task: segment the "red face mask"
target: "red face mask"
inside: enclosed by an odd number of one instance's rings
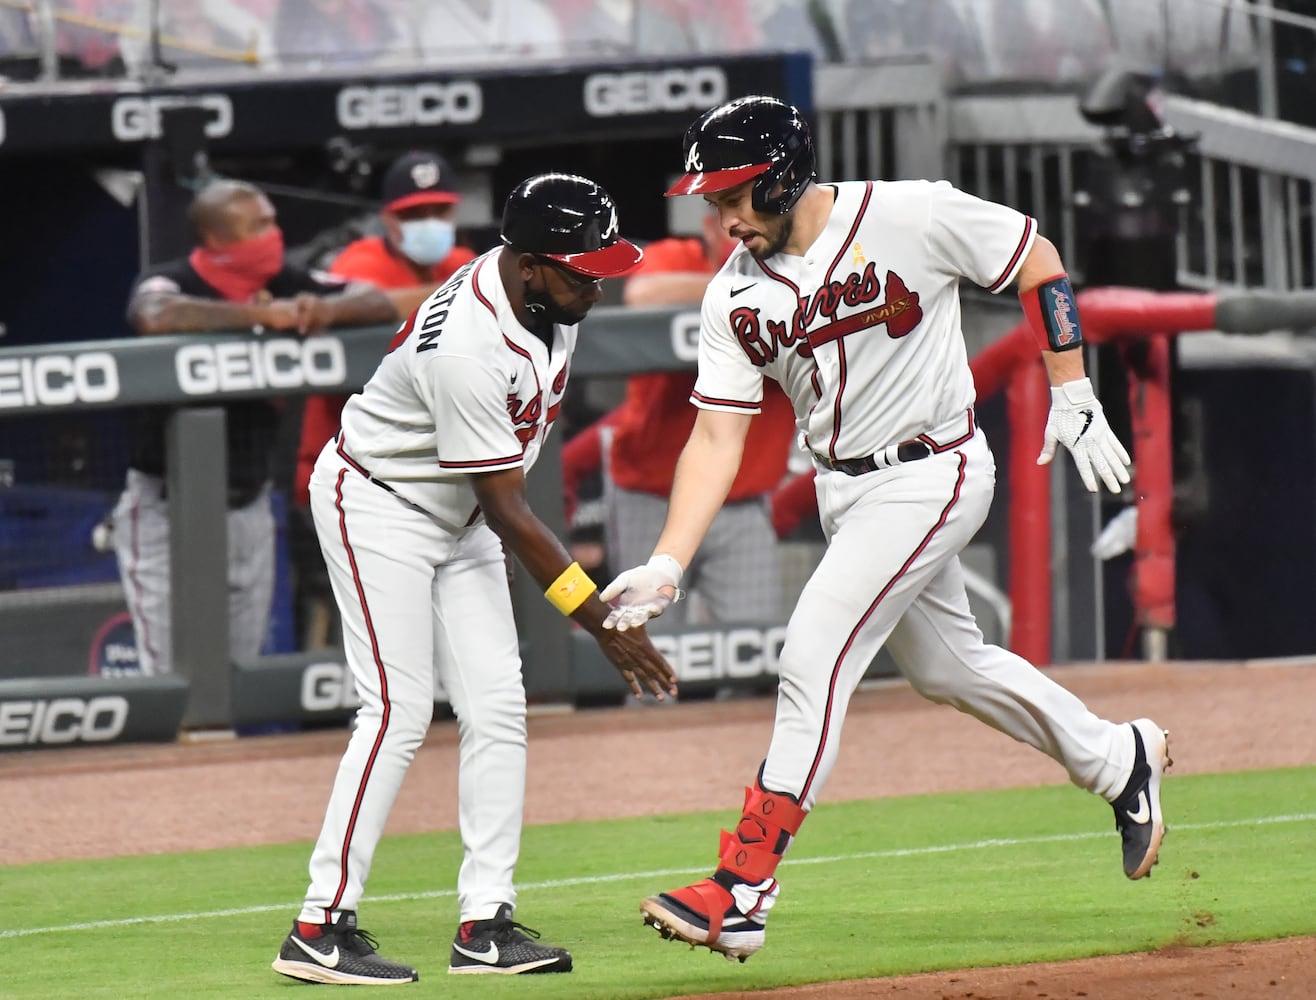
[[[198,247],[191,253],[190,262],[199,275],[229,301],[246,302],[266,285],[282,269],[284,258],[284,246],[282,230],[277,226],[271,226],[257,236],[236,242],[215,250]]]

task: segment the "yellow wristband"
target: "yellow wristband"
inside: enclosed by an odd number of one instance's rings
[[[597,586],[588,576],[577,562],[573,562],[549,587],[545,593],[546,598],[563,614],[569,616],[593,593],[597,590]]]

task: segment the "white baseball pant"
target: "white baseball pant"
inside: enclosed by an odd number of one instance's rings
[[[829,544],[792,614],[779,664],[780,678],[776,721],[761,780],[766,789],[798,795],[801,806],[811,809],[835,762],[849,699],[879,649],[885,644],[903,675],[927,699],[951,705],[1059,761],[1075,784],[1111,800],[1122,790],[1133,763],[1133,742],[1128,728],[1096,717],[1080,700],[1016,654],[985,643],[970,610],[958,556],[985,520],[994,490],[996,465],[980,430],[962,445],[914,462],[853,477],[821,470],[815,480],[822,522]]]
[[[459,820],[465,855],[457,878],[461,921],[492,918],[500,903],[515,903],[513,873],[519,850],[526,769],[526,708],[518,644],[501,543],[488,527],[451,528],[364,477],[340,458],[331,440],[321,453],[310,482],[311,510],[343,624],[345,655],[361,700],[350,741],[338,768],[322,829],[310,860],[310,882],[300,919],[321,924],[337,911],[357,909],[379,839],[406,772],[433,719],[435,669],[450,698],[459,726]]]

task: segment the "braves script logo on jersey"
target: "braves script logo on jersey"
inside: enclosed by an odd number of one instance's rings
[[[507,397],[508,412],[514,426],[517,439],[521,442],[523,449],[533,440],[539,429],[539,420],[543,410],[542,398],[537,394],[529,400],[523,402],[516,393],[509,393]],[[558,400],[549,404],[544,425],[546,431],[552,427],[560,411],[561,405],[561,397],[565,390],[569,370],[565,366],[554,378],[550,398]],[[511,381],[515,385],[515,375]]]
[[[765,320],[766,336],[760,326],[759,309],[747,306],[734,309],[730,316],[730,325],[742,348],[755,366],[762,367],[774,360],[781,351],[795,347],[799,355],[810,358],[817,347],[856,332],[885,324],[889,338],[898,339],[910,333],[924,317],[918,293],[909,291],[904,281],[893,271],[886,271],[885,298],[874,307],[860,310],[838,319],[837,313],[841,306],[860,307],[876,302],[883,288],[870,261],[861,273],[852,272],[842,281],[833,280],[820,287],[808,298],[800,297],[789,326],[783,320]],[[831,320],[810,331],[809,327],[820,316]]]

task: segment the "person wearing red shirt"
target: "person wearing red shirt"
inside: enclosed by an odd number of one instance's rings
[[[427,152],[411,152],[393,163],[381,184],[384,203],[380,216],[386,234],[361,238],[347,245],[333,261],[329,272],[344,278],[368,282],[386,291],[403,317],[410,315],[427,297],[463,265],[477,256],[470,248],[455,245],[455,225],[453,219],[460,196],[452,170],[440,156]],[[305,404],[294,488],[295,503],[304,509],[309,503],[308,484],[312,468],[324,443],[337,432],[346,395],[308,397]]]
[[[628,379],[625,398],[618,407],[568,441],[563,448],[564,479],[570,508],[582,479],[604,465],[606,509],[605,543],[609,563],[628,566],[645,560],[662,530],[677,461],[698,412],[690,402],[696,373],[683,371],[636,374]],[[713,621],[731,623],[780,621],[781,609],[777,540],[769,513],[768,496],[786,477],[788,456],[795,437],[795,421],[791,403],[775,384],[766,385],[761,411],[750,427],[742,462],[728,498],[683,579]],[[707,284],[736,245],[720,232],[715,212],[705,214],[702,238],[666,238],[648,244],[641,265],[626,279],[622,302],[635,306],[698,305]],[[687,603],[682,602],[651,623],[656,632],[685,623]]]
[[[461,197],[452,169],[443,158],[431,152],[413,150],[394,162],[383,177],[380,218],[385,234],[360,238],[344,247],[328,269],[334,275],[375,285],[391,299],[402,317],[410,316],[433,291],[476,255],[470,248],[456,245],[454,216]],[[309,396],[305,401],[293,486],[293,500],[297,515],[309,526],[309,479],[322,446],[339,430],[339,419],[348,395]],[[326,642],[334,605],[312,530],[299,566],[299,587],[309,620],[304,627],[307,648],[315,648]]]

